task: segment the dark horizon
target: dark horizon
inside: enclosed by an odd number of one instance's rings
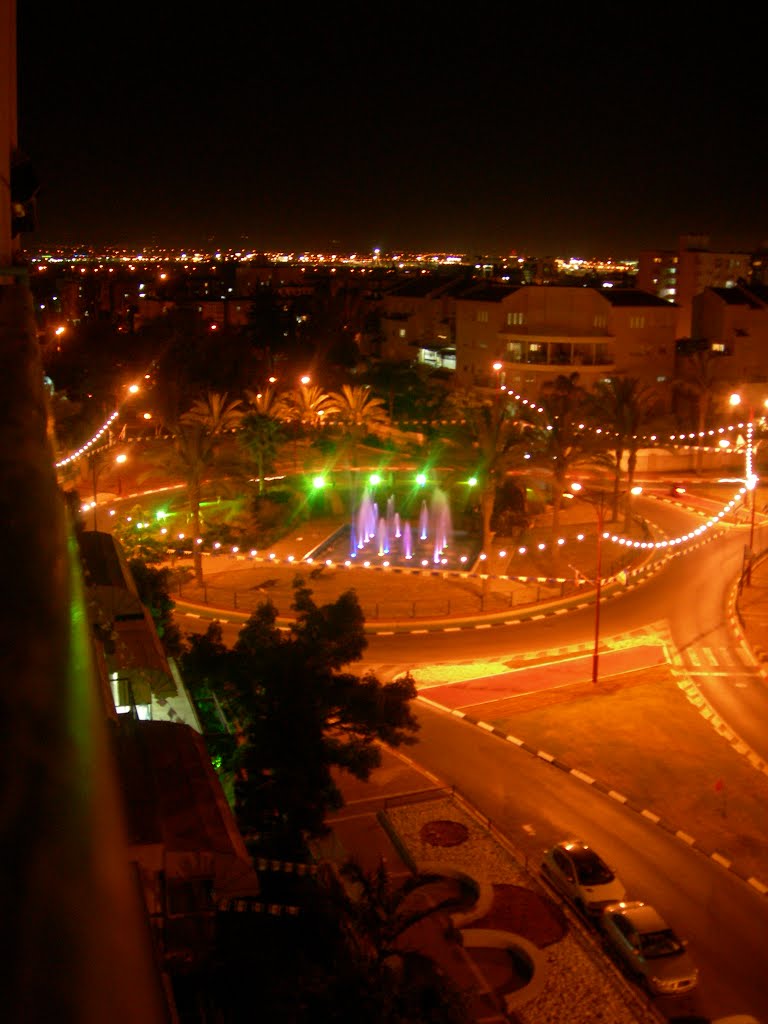
[[[756,39],[746,24],[683,29],[611,13],[601,18],[497,14],[473,26],[395,4],[375,18],[370,11],[356,17],[337,7],[288,19],[235,2],[221,18],[196,19],[174,3],[160,9],[138,1],[122,24],[91,1],[38,14],[19,8],[19,127],[21,147],[33,161],[41,180],[37,231],[24,239],[29,247],[59,244],[189,246],[251,247],[261,251],[422,251],[632,259],[644,248],[674,248],[682,234],[707,234],[715,249],[752,251],[768,238],[768,202],[763,184],[768,157]]]

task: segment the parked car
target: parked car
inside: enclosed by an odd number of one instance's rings
[[[551,885],[575,906],[580,912],[592,916],[599,916],[604,906],[622,900],[626,894],[625,887],[612,870],[592,848],[577,838],[560,842],[546,852],[541,867],[542,872]]]
[[[605,942],[609,951],[653,994],[682,994],[694,988],[698,981],[698,971],[686,949],[687,943],[679,937],[652,906],[639,901],[613,903],[603,910],[602,921]]]

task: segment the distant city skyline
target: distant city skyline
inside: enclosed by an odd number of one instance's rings
[[[76,243],[238,247],[290,251],[427,251],[632,259],[644,248],[675,248],[680,234],[707,234],[715,249],[752,251],[768,238],[768,201],[764,184],[768,150],[762,112],[761,58],[748,23],[693,27],[611,13],[608,17],[499,12],[481,25],[398,4],[361,15],[333,6],[292,19],[234,2],[221,17],[196,18],[179,5],[134,4],[125,20],[88,0],[60,9],[19,8],[19,136],[41,179],[37,231],[24,239],[27,245]]]

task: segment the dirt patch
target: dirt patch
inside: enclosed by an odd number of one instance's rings
[[[471,927],[479,929],[500,929],[522,936],[541,948],[561,940],[567,932],[568,927],[566,919],[558,907],[542,896],[530,889],[508,884],[493,884],[494,899],[489,912],[479,920],[473,921]]]
[[[467,841],[469,834],[467,827],[461,823],[449,820],[434,820],[423,825],[420,831],[420,837],[423,842],[432,846],[445,847],[457,846]]]

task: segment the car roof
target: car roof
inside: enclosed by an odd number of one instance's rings
[[[612,912],[619,912],[628,919],[639,933],[646,933],[668,929],[669,925],[651,905],[636,901],[627,903],[622,906],[618,904],[611,907]]]

